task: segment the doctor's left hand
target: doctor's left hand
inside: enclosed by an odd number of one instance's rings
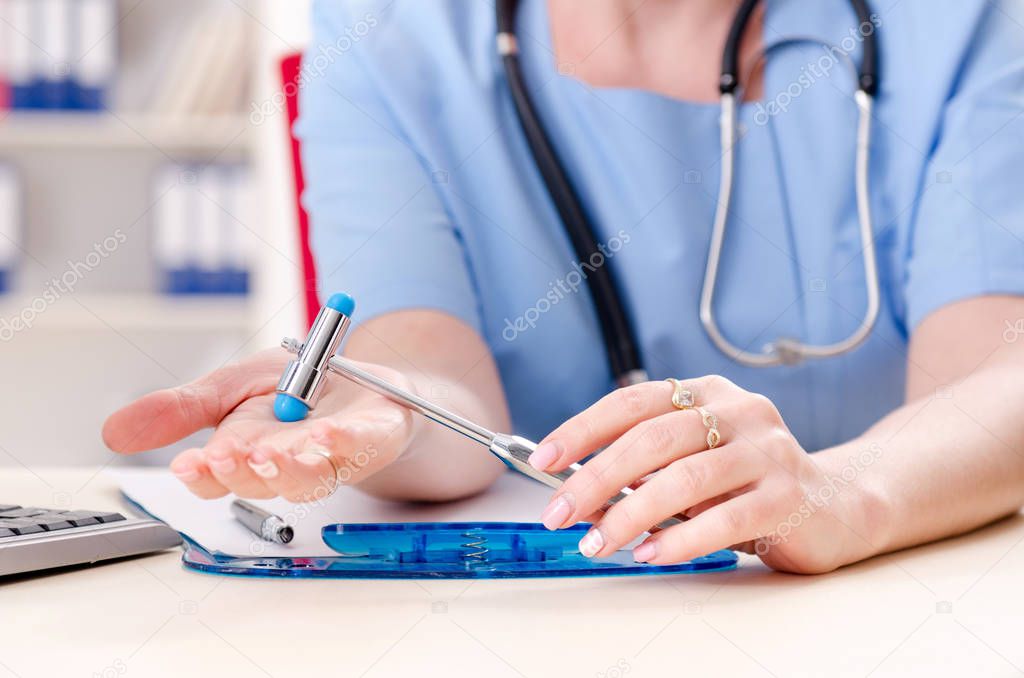
[[[532,466],[554,473],[604,447],[557,490],[541,519],[549,529],[560,529],[590,519],[595,525],[580,542],[581,553],[598,557],[610,555],[670,516],[682,513],[689,521],[652,534],[634,550],[635,560],[657,564],[680,563],[727,547],[755,553],[771,568],[794,572],[811,573],[831,570],[848,561],[845,551],[855,510],[841,493],[822,508],[803,512],[809,494],[827,484],[827,474],[797,442],[770,399],[746,391],[724,378],[715,376],[682,381],[680,386],[692,394],[694,407],[679,410],[672,402],[674,386],[667,382],[648,382],[614,391],[546,436],[529,460]],[[636,491],[600,515],[604,502],[629,485]],[[709,450],[709,426],[700,409],[713,415],[721,439]],[[792,525],[794,512],[800,519],[797,526]]]

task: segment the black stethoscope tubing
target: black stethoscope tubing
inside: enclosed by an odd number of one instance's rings
[[[518,117],[534,159],[579,261],[587,262],[600,252],[594,229],[540,119],[524,81],[516,50],[504,50],[502,60]],[[620,385],[646,380],[636,338],[608,261],[588,273],[586,283],[592,297],[613,378]],[[499,35],[515,36],[515,17],[518,0],[497,0],[497,23]]]

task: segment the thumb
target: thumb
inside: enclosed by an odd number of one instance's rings
[[[102,432],[104,441],[111,450],[122,453],[133,453],[166,446],[202,429],[215,426],[239,404],[251,397],[268,393],[274,390],[287,357],[282,350],[260,353],[240,362],[217,370],[191,383],[174,388],[159,390],[146,395],[110,415],[104,424]]]

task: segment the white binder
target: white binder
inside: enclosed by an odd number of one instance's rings
[[[18,176],[14,167],[9,165],[0,163],[0,273],[5,274],[1,277],[8,278],[11,271],[20,259],[22,235],[22,206],[23,202]]]
[[[94,90],[103,90],[109,88],[113,81],[117,63],[118,44],[117,37],[117,9],[115,0],[76,0],[76,10],[74,14],[75,40],[77,59],[73,67],[72,74],[78,87]]]

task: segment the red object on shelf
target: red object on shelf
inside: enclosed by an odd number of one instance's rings
[[[316,277],[316,268],[309,242],[309,221],[308,216],[301,203],[301,198],[304,188],[304,178],[301,159],[301,145],[294,133],[294,126],[298,116],[298,105],[299,81],[302,59],[301,53],[285,57],[281,62],[282,87],[285,99],[289,134],[291,145],[297,216],[298,235],[300,248],[302,275],[301,283],[305,301],[308,326],[311,326],[320,308]]]

